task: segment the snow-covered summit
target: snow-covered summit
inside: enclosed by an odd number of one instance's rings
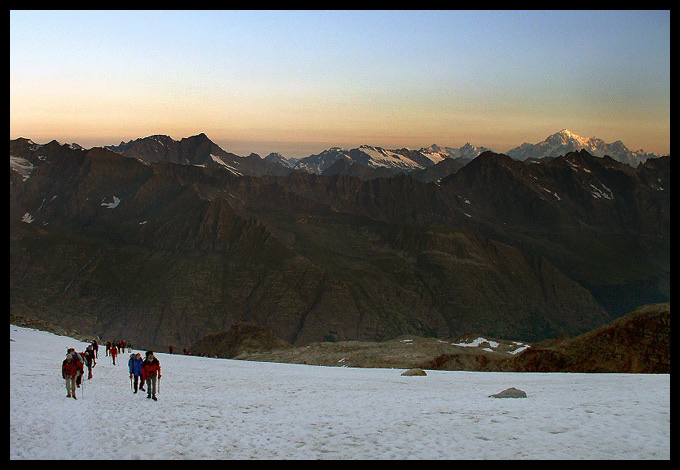
[[[436,144],[434,144],[429,147],[420,149],[420,152],[427,156],[437,163],[445,159],[451,159],[472,160],[480,154],[491,149],[482,146],[478,147],[468,142],[460,148],[442,147]]]
[[[366,163],[367,166],[376,167],[386,167],[407,170],[411,170],[424,168],[424,166],[408,157],[408,156],[393,150],[388,150],[381,147],[376,147],[368,145],[361,145],[358,150],[368,156]]]
[[[550,158],[564,155],[570,152],[585,150],[592,155],[599,157],[609,156],[615,160],[628,164],[635,167],[650,158],[659,158],[658,154],[647,153],[643,150],[631,151],[619,140],[612,143],[607,143],[602,139],[595,137],[586,138],[576,134],[566,128],[549,136],[545,140],[535,144],[525,143],[507,152],[508,156],[520,160]]]

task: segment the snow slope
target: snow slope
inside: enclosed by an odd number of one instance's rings
[[[404,156],[396,152],[379,147],[375,147],[367,145],[360,145],[359,150],[368,156],[367,166],[374,167],[378,167],[397,168],[411,171],[417,169],[421,169],[425,167]]]
[[[131,393],[126,354],[121,356],[121,365],[113,366],[102,348],[92,381],[86,381],[78,400],[68,399],[59,368],[68,346],[83,351],[86,344],[70,338],[10,325],[10,459],[670,459],[670,375],[507,373],[427,371],[427,377],[402,377],[402,370],[349,368],[251,362],[159,354],[163,374],[158,402],[146,399],[144,393]],[[510,386],[526,391],[528,398],[489,398]]]

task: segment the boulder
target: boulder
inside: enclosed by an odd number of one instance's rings
[[[495,394],[489,395],[489,397],[500,398],[526,398],[527,396],[525,392],[521,390],[512,387]]]

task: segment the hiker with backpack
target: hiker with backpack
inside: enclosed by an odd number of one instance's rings
[[[76,352],[75,348],[70,348],[69,351],[72,354],[78,365],[78,371],[76,377],[76,387],[80,389],[82,382],[82,377],[84,374],[84,369],[85,359],[81,353]]]
[[[138,390],[144,391],[144,383],[141,379],[142,374],[143,360],[140,353],[132,353],[128,362],[131,383],[134,376],[134,393],[136,394]]]
[[[77,399],[76,392],[78,374],[83,372],[83,364],[79,361],[74,349],[70,348],[67,352],[66,357],[62,363],[62,376],[66,383],[67,397]]]
[[[161,368],[159,360],[154,355],[153,351],[146,351],[146,358],[142,365],[142,380],[146,382],[147,388],[147,398],[152,398],[155,402],[157,399],[156,393],[157,391],[157,382],[161,377]]]

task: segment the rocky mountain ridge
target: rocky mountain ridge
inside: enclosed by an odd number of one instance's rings
[[[101,336],[122,337],[153,348],[182,347],[243,321],[265,326],[293,345],[303,345],[318,341],[382,341],[405,334],[446,337],[473,331],[496,337],[534,341],[561,333],[575,335],[599,326],[638,305],[670,299],[670,156],[648,161],[636,168],[582,152],[540,162],[522,162],[487,151],[437,183],[425,183],[409,175],[364,179],[341,174],[321,175],[298,172],[248,175],[246,159],[232,169],[214,160],[216,150],[203,137],[183,144],[186,163],[158,161],[142,155],[132,158],[105,148],[90,149],[53,142],[40,146],[26,139],[10,140],[10,312]]]

